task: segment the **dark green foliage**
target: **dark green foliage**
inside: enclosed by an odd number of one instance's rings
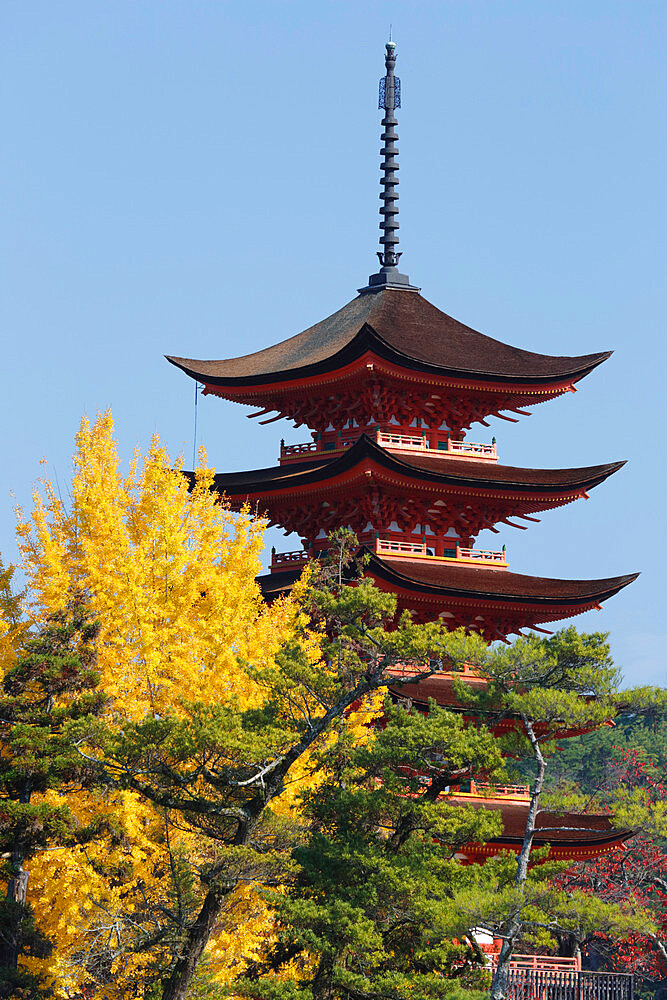
[[[0,700],[0,852],[4,860],[0,873],[7,881],[7,898],[2,909],[3,933],[0,942],[0,983],[11,984],[16,996],[46,996],[36,980],[16,970],[20,954],[44,954],[49,947],[35,930],[32,912],[27,901],[28,874],[23,870],[25,861],[52,843],[67,843],[80,834],[85,840],[93,831],[76,831],[68,806],[34,801],[34,797],[54,788],[60,792],[90,785],[99,773],[95,765],[81,756],[66,730],[69,723],[99,712],[105,703],[104,695],[95,689],[100,678],[95,668],[98,625],[90,619],[84,596],[77,596],[33,634],[19,630],[17,659],[4,675]]]
[[[643,713],[627,712],[616,717],[614,726],[605,726],[593,732],[564,741],[559,746],[550,763],[547,785],[550,791],[566,780],[574,782],[584,794],[591,795],[606,787],[613,779],[615,770],[621,761],[624,753],[630,750],[640,751],[643,760],[657,762],[667,755],[667,712],[656,707],[655,711]]]
[[[104,695],[95,689],[100,677],[95,669],[96,654],[94,644],[99,627],[90,620],[83,600],[72,600],[64,611],[55,615],[34,635],[27,638],[14,666],[7,671],[3,680],[3,694],[0,701],[0,851],[20,852],[25,859],[53,838],[63,838],[72,823],[66,807],[31,803],[31,796],[52,789],[62,789],[89,784],[94,775],[94,766],[80,755],[63,729],[68,721],[99,712],[105,701]]]
[[[460,717],[430,704],[428,717],[392,705],[388,699],[384,724],[366,744],[356,746],[344,738],[320,755],[319,763],[327,775],[323,783],[305,797],[306,817],[312,825],[307,843],[293,852],[299,869],[288,894],[273,897],[280,929],[279,943],[235,992],[250,996],[296,1000],[327,997],[395,997],[430,998],[459,995],[462,987],[484,986],[482,956],[468,943],[455,943],[448,932],[453,893],[470,882],[471,873],[454,859],[457,849],[471,841],[484,841],[500,833],[500,819],[490,812],[450,806],[440,795],[449,784],[473,773],[496,776],[503,767],[497,743],[485,729],[465,728]],[[284,965],[298,956],[303,975],[286,983],[279,974]]]
[[[43,958],[49,956],[52,950],[52,945],[37,929],[32,908],[29,904],[22,904],[10,899],[0,900],[0,941],[3,951]],[[30,1000],[44,1000],[52,995],[52,991],[46,984],[41,977],[16,968],[5,965],[0,967],[0,1000],[11,998]]]

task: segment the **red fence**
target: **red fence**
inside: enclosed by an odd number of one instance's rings
[[[510,968],[505,1000],[634,1000],[634,977],[628,974],[579,971],[534,970],[523,968]]]

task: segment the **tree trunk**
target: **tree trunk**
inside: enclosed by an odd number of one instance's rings
[[[544,779],[546,764],[530,720],[522,716],[523,722],[537,762],[537,775],[533,788],[526,823],[523,842],[517,861],[517,869],[515,879],[515,888],[522,893],[527,877],[530,857],[535,831],[535,826]],[[522,929],[521,914],[523,904],[519,901],[518,907],[509,919],[491,986],[491,1000],[502,1000],[506,995],[508,984],[511,958],[516,941]]]
[[[12,868],[15,874],[9,879],[6,896],[7,900],[17,904],[10,916],[11,924],[3,928],[3,932],[0,936],[0,968],[16,970],[22,947],[22,928],[29,874],[22,869],[23,855],[12,852]]]
[[[180,956],[170,977],[163,989],[162,1000],[183,1000],[205,947],[213,932],[226,895],[224,890],[212,888],[208,892],[197,918],[190,930]]]
[[[14,932],[9,931],[0,949],[0,967],[16,970],[18,966],[18,959],[21,953],[22,939],[23,908],[26,904],[29,875],[23,868],[26,853],[22,847],[15,846],[11,854],[11,866],[12,876],[8,881],[6,900],[17,904],[17,914]],[[31,796],[31,783],[28,779],[24,784],[18,801],[22,804],[30,804]]]
[[[332,976],[333,972],[333,963],[331,958],[323,956],[320,960],[317,972],[312,984],[312,992],[313,1000],[332,1000],[333,994]]]
[[[575,935],[570,933],[558,931],[554,933],[558,942],[558,953],[559,957],[578,957],[580,953],[580,946]]]

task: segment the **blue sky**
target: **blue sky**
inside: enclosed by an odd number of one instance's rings
[[[642,570],[639,580],[603,607],[574,621],[583,630],[608,630],[627,683],[665,683],[665,269],[665,4],[648,0],[514,0],[252,2],[110,0],[2,3],[3,126],[0,299],[4,352],[0,549],[6,561],[15,557],[13,504],[28,501],[32,484],[45,470],[64,487],[70,475],[73,437],[82,414],[112,407],[123,456],[157,430],[174,453],[192,454],[193,383],[163,360],[163,353],[206,358],[240,355],[290,336],[342,306],[376,268],[379,150],[378,86],[388,25],[392,21],[404,98],[399,118],[402,267],[438,307],[495,338],[537,352],[573,355],[614,348],[614,356],[580,384],[579,393],[536,407],[531,418],[472,430],[472,440],[496,436],[502,462],[558,468],[628,459],[628,466],[584,500],[550,513],[527,531],[503,530],[512,570],[536,575],[595,578]],[[281,422],[261,428],[241,408],[211,397],[199,400],[199,435],[220,471],[274,464],[280,437],[299,442],[305,434]],[[296,547],[274,532],[268,544]]]

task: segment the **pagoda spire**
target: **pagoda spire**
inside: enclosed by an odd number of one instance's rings
[[[387,287],[412,288],[408,276],[398,272],[398,262],[402,254],[397,249],[399,241],[398,202],[398,141],[396,111],[401,105],[401,84],[394,72],[396,61],[396,44],[391,38],[390,30],[390,38],[385,47],[385,60],[386,74],[379,82],[379,108],[385,112],[382,121],[381,174],[380,240],[381,251],[377,253],[380,263],[380,272],[369,277],[369,285],[363,291],[377,290]]]

